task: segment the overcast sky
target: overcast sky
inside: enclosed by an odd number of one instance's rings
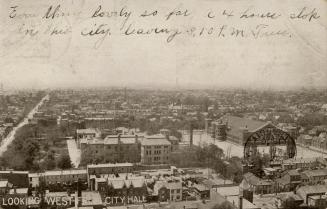
[[[132,23],[135,27],[152,28],[156,26],[172,28],[184,28],[194,26],[199,28],[213,26],[217,28],[225,24],[229,27],[252,28],[259,24],[266,24],[274,31],[287,29],[292,37],[278,37],[262,39],[225,37],[219,38],[210,36],[204,37],[193,37],[185,35],[177,36],[171,43],[166,42],[167,35],[122,36],[113,30],[118,29],[123,18],[90,19],[90,16],[102,1],[95,1],[88,4],[81,0],[76,0],[61,2],[61,7],[66,11],[82,11],[82,15],[78,17],[67,17],[57,21],[53,24],[64,27],[72,26],[73,30],[72,34],[53,37],[43,34],[39,34],[32,38],[17,34],[18,28],[24,24],[39,24],[44,30],[49,24],[50,20],[44,21],[37,18],[24,20],[20,18],[9,19],[10,7],[17,4],[22,10],[39,14],[44,14],[49,4],[44,1],[11,1],[1,0],[1,26],[0,81],[8,88],[39,88],[72,87],[115,86],[142,86],[198,88],[236,87],[255,88],[282,88],[327,86],[327,1],[322,0],[304,1],[297,1],[297,6],[291,3],[295,1],[265,1],[265,5],[255,1],[220,1],[200,0],[178,1],[184,4],[179,4],[174,1],[145,0],[133,1],[107,1],[103,5],[104,10],[118,10],[126,4],[128,9],[136,12],[146,9],[151,9],[166,12],[176,7],[187,8],[192,11],[192,15],[186,18],[177,18],[164,22],[158,17],[144,21],[132,16],[127,23]],[[276,11],[284,16],[280,19],[274,20],[257,19],[242,21],[236,18],[228,20],[224,17],[219,17],[213,21],[205,17],[205,11],[213,11],[219,13],[225,8],[233,10],[236,15],[247,8],[255,8],[254,11]],[[111,25],[113,31],[111,36],[106,37],[101,45],[95,49],[94,44],[98,39],[80,36],[80,31],[96,23],[105,23]],[[317,7],[320,17],[311,21],[297,20],[290,20],[286,17],[293,11],[298,11],[305,6],[309,6],[308,12]]]

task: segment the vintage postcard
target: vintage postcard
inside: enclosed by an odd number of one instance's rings
[[[54,208],[67,209],[279,209],[327,209],[327,0],[117,0],[0,0],[0,209]]]

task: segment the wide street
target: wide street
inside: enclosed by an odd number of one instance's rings
[[[0,148],[0,156],[6,151],[8,146],[11,144],[15,137],[16,132],[22,127],[27,124],[29,123],[29,119],[33,119],[35,113],[38,111],[39,107],[41,107],[45,100],[49,100],[49,95],[45,95],[40,101],[29,113],[18,125],[14,127],[12,131],[10,132],[6,138],[2,140]]]

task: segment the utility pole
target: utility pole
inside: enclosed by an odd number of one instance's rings
[[[190,121],[190,147],[194,146],[193,145],[193,123],[194,122]]]

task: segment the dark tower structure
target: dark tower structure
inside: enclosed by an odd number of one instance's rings
[[[194,123],[190,122],[190,146],[193,146],[193,124]]]

